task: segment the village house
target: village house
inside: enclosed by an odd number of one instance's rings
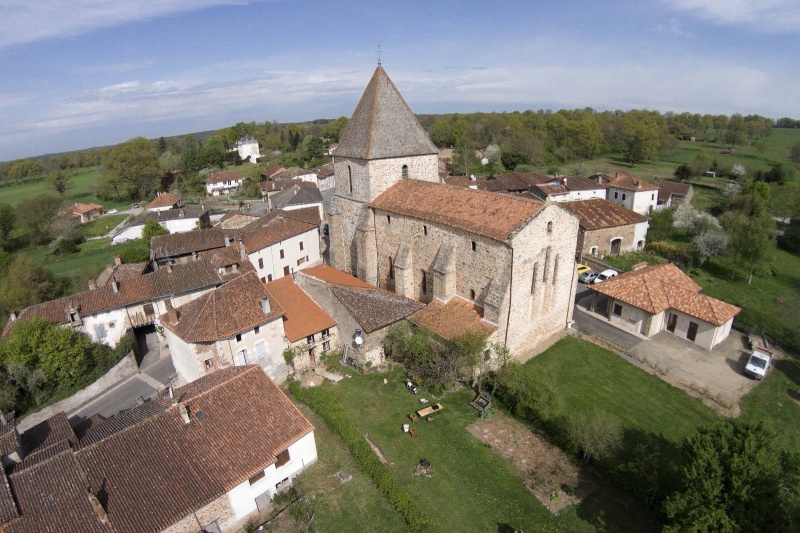
[[[335,171],[333,161],[326,163],[319,168],[317,172],[317,188],[321,191],[332,189],[335,187]]]
[[[259,144],[257,140],[249,136],[245,136],[237,141],[236,150],[240,158],[244,161],[249,161],[255,164],[260,156]]]
[[[89,280],[89,289],[92,290],[106,285],[113,279],[118,282],[124,282],[138,277],[148,272],[149,263],[145,262],[131,263],[122,263],[120,256],[115,256],[113,265],[107,265],[94,280]]]
[[[644,249],[646,236],[649,225],[647,217],[618,205],[599,198],[588,200],[564,202],[563,207],[579,218],[579,230],[576,254],[580,262],[584,256],[603,257],[607,255],[616,256],[622,253]]]
[[[672,263],[649,266],[640,262],[632,271],[623,273],[599,284],[590,284],[590,289],[594,292],[590,310],[602,314],[611,324],[624,330],[649,338],[664,330],[706,349],[710,350],[726,339],[730,332],[734,317],[742,310],[735,306],[700,293],[702,288]]]
[[[296,185],[308,184],[309,183],[298,179],[291,179],[288,180],[260,181],[259,186],[262,197],[268,197],[274,194]]]
[[[322,265],[296,273],[294,279],[298,286],[333,317],[337,325],[342,347],[346,355],[355,358],[364,364],[378,364],[384,362],[383,341],[392,326],[424,307],[424,304],[386,290],[382,290],[359,279],[326,265]]]
[[[95,289],[34,305],[19,311],[12,311],[1,338],[7,338],[16,322],[36,316],[53,324],[72,328],[86,334],[95,342],[103,342],[113,348],[128,331],[133,331],[153,329],[157,316],[166,312],[167,305],[179,306],[221,285],[225,281],[208,261],[197,261],[163,269],[122,281],[111,277],[106,284]]]
[[[680,205],[684,203],[690,203],[693,198],[693,187],[689,184],[676,182],[667,180],[662,180],[659,185],[657,205],[657,209],[662,209]]]
[[[104,214],[103,207],[102,205],[92,203],[88,204],[76,203],[69,208],[70,216],[72,219],[76,219],[81,224],[88,222],[97,218]]]
[[[269,209],[281,209],[287,211],[311,207],[314,207],[318,209],[320,220],[323,218],[323,198],[319,190],[314,183],[302,182],[269,196],[268,201]]]
[[[262,180],[273,180],[277,174],[286,169],[281,165],[271,165],[264,170],[261,174]]]
[[[108,419],[93,417],[72,428],[63,411],[20,435],[11,416],[2,417],[0,444],[5,469],[0,494],[0,529],[5,533],[33,533],[79,531],[88,533],[237,532],[270,508],[272,498],[318,459],[313,426],[258,366],[251,365],[219,371],[162,395]]]
[[[365,282],[426,304],[436,300],[446,303],[456,296],[482,310],[482,320],[497,328],[496,338],[513,353],[534,350],[539,343],[567,328],[571,320],[576,280],[574,272],[578,219],[554,202],[543,202],[478,190],[456,188],[442,184],[437,170],[438,152],[382,67],[378,66],[340,140],[334,159],[337,181],[330,216],[330,265]],[[344,338],[348,335],[341,320],[334,314]]]
[[[656,206],[659,187],[623,172],[616,172],[591,176],[589,179],[606,188],[606,200],[619,205],[643,215],[648,215]]]
[[[320,356],[341,348],[336,321],[297,285],[292,276],[285,276],[278,280],[267,283],[266,288],[271,300],[276,302],[284,312],[282,316],[286,345],[293,353],[292,367],[297,372],[315,368]]]
[[[159,323],[163,326],[174,366],[179,376],[187,382],[193,381],[206,374],[226,367],[258,364],[275,382],[283,382],[289,373],[289,369],[283,357],[284,341],[284,330],[282,321],[283,309],[274,302],[254,272],[248,272],[182,306],[170,307],[159,318]]]
[[[210,176],[205,179],[206,191],[207,195],[215,196],[237,192],[243,184],[244,178],[231,171],[219,171]]]
[[[181,207],[181,197],[167,192],[157,193],[157,195],[146,207],[146,211],[164,211],[172,209],[177,209]]]
[[[151,211],[147,211],[111,237],[112,244],[120,244],[128,241],[142,238],[144,227],[147,222],[152,220],[171,233],[183,233],[192,231],[198,228],[210,228],[210,219],[209,212],[202,206],[187,206],[182,208]]]
[[[549,181],[534,184],[529,187],[528,191],[535,198],[542,201],[570,202],[574,201],[594,199],[594,198],[605,199],[607,193],[606,188],[587,178],[575,176],[552,177]]]
[[[316,184],[316,173],[315,171],[297,167],[291,167],[289,168],[285,168],[273,174],[270,179],[274,181],[297,179],[306,182]]]

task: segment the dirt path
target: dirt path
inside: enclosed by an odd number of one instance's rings
[[[496,454],[510,461],[523,475],[525,485],[547,509],[556,514],[566,507],[578,503],[594,490],[594,485],[588,478],[561,450],[550,444],[519,422],[500,413],[487,420],[481,419],[467,427],[468,431],[482,442],[489,445]]]

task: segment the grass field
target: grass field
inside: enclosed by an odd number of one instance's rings
[[[129,201],[100,200],[96,195],[96,188],[100,174],[100,167],[80,168],[74,173],[70,174],[69,183],[66,193],[66,202],[96,203],[104,206],[106,211],[113,208],[126,209],[130,207]],[[0,203],[5,203],[14,206],[25,200],[43,194],[58,194],[43,180],[21,184],[6,185],[0,187]]]
[[[110,244],[110,239],[105,238],[87,241],[79,245],[79,252],[59,257],[50,257],[51,248],[47,246],[30,249],[25,252],[33,261],[51,270],[57,275],[80,279],[81,280],[96,276],[105,266],[112,263],[116,251]],[[79,290],[85,290],[87,287],[78,287]]]

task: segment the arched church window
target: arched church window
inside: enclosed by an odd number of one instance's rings
[[[402,168],[402,178],[408,178],[408,165],[403,165]]]

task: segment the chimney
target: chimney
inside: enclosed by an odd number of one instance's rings
[[[247,255],[244,243],[241,241],[239,241],[240,255],[242,260],[246,260],[247,259]]]
[[[566,188],[568,184],[568,178],[565,176],[563,180],[563,186]]]
[[[106,511],[99,500],[96,495],[91,492],[91,487],[87,487],[87,496],[92,509],[102,524],[108,524],[108,517]]]
[[[118,266],[122,264],[121,259],[119,255],[116,255],[114,258],[115,265]]]
[[[180,413],[181,417],[186,425],[190,424],[190,420],[189,413],[187,407],[183,404],[179,404],[178,408]]]
[[[18,316],[18,311],[14,309],[13,308],[10,312],[9,320],[12,322],[16,320]]]
[[[168,273],[172,273],[173,269],[172,270],[172,265],[171,263],[167,263],[166,265],[166,269]]]
[[[110,283],[112,288],[112,290],[115,294],[119,292],[119,287],[118,283],[113,275],[110,279]]]
[[[635,271],[643,268],[648,266],[647,262],[645,261],[643,261],[632,266],[632,270]]]
[[[192,257],[194,261],[197,261],[199,256],[197,251],[193,251],[192,253]]]
[[[179,314],[170,301],[171,300],[166,300],[165,303],[168,318],[171,323],[176,324],[179,322]]]
[[[230,247],[231,241],[231,240],[228,234],[224,235],[224,241],[225,247]]]
[[[185,216],[185,210],[181,208],[179,212],[179,217],[182,218]]]
[[[271,313],[271,306],[268,297],[265,296],[261,298],[261,305],[264,315],[267,316]]]
[[[95,280],[91,279],[88,282],[88,286],[90,291],[98,289],[97,288],[97,286]]]

